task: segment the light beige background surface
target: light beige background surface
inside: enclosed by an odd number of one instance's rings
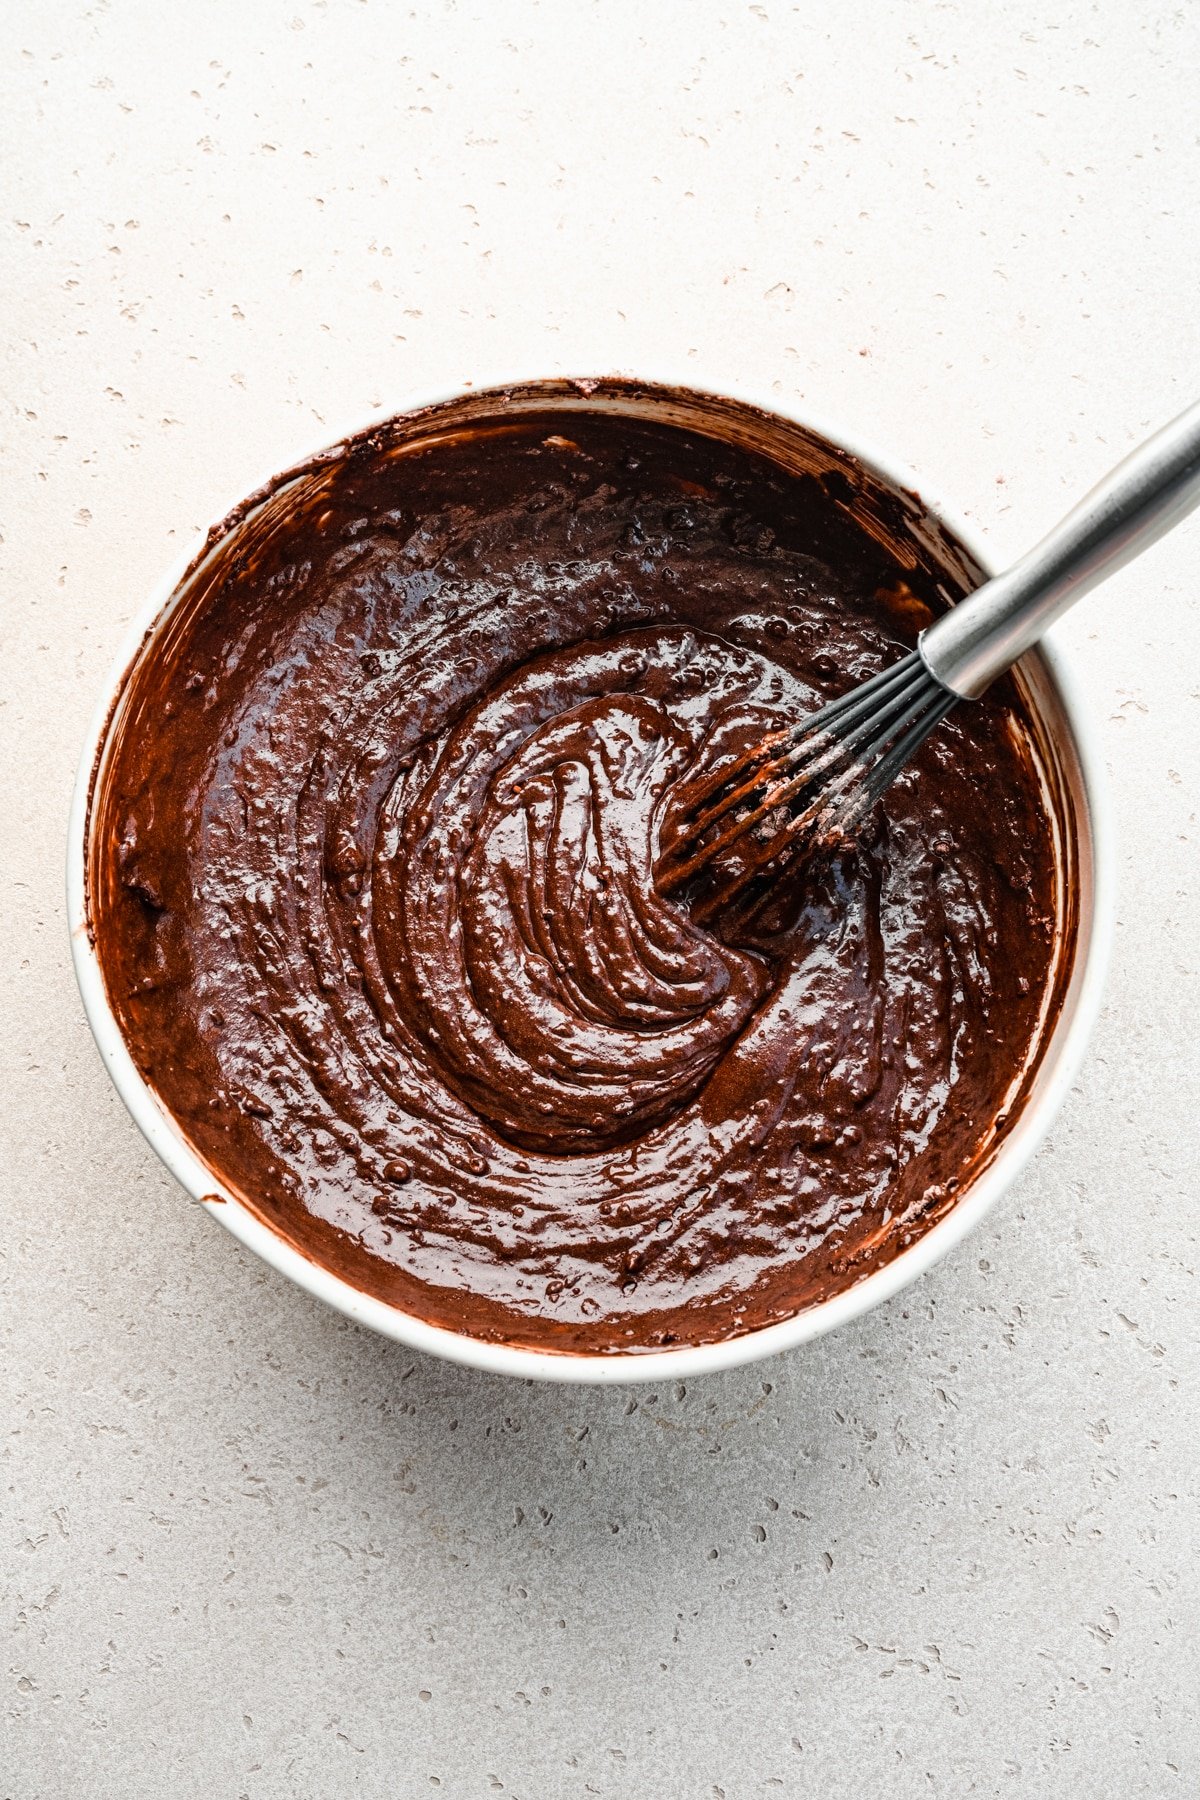
[[[1199,10],[1166,4],[729,4],[387,4],[24,0],[6,11],[3,97],[2,760],[3,1569],[0,1794],[13,1798],[388,1796],[741,1800],[761,1796],[1191,1796],[1200,1791],[1197,1685],[1200,1083],[1196,793],[1200,767],[1200,623],[1195,526],[1115,581],[1066,626],[1111,766],[1120,838],[1120,921],[1105,1014],[1084,1074],[1046,1150],[988,1226],[910,1294],[819,1346],[741,1373],[656,1392],[545,1391],[437,1366],[362,1334],[250,1261],[160,1170],[126,1118],[91,1045],[68,967],[60,877],[69,786],[84,725],[127,619],[191,530],[271,466],[370,407],[491,370],[644,369],[665,361],[810,405],[910,462],[1010,556],[1125,449],[1200,389],[1197,262]]]

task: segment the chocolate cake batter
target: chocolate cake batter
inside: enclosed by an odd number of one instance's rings
[[[716,754],[817,706],[910,649],[935,592],[856,525],[844,484],[790,476],[750,452],[666,426],[558,412],[452,433],[412,449],[372,441],[310,471],[205,570],[130,683],[92,810],[91,922],[112,1003],[137,1064],[212,1168],[293,1242],[362,1287],[448,1328],[531,1347],[612,1352],[707,1340],[769,1323],[852,1282],[929,1226],[1006,1127],[1000,1112],[1035,1043],[1057,929],[1051,833],[1014,690],[956,711],[885,798],[857,847],[821,853],[792,874],[748,941],[722,940],[654,886],[655,843],[674,788]]]

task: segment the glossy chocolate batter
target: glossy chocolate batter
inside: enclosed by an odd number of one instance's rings
[[[625,1351],[712,1339],[777,1320],[855,1280],[929,1226],[996,1140],[1037,1036],[1056,929],[1052,836],[1015,693],[958,710],[883,801],[858,847],[819,854],[790,877],[749,941],[722,941],[654,887],[656,838],[675,786],[716,754],[817,706],[910,648],[935,590],[856,525],[844,482],[791,477],[750,452],[664,426],[556,412],[445,435],[414,450],[371,441],[308,474],[205,569],[129,685],[94,806],[91,917],[108,991],[136,1062],[209,1164],[291,1240],[359,1285],[452,1330],[543,1348]]]

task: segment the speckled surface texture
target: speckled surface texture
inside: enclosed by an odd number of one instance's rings
[[[813,1349],[679,1390],[544,1390],[426,1362],[344,1323],[245,1255],[162,1172],[128,1120],[91,1044],[67,961],[60,875],[68,791],[85,722],[130,614],[194,528],[273,465],[377,404],[495,370],[673,366],[801,403],[910,462],[1009,557],[1126,448],[1200,388],[1193,258],[1200,179],[1189,96],[1200,53],[1200,13],[1171,5],[1012,5],[832,5],[372,5],[226,0],[198,9],[24,0],[9,16],[0,126],[5,347],[2,453],[2,1081],[3,1681],[0,1794],[14,1800],[179,1796],[604,1797],[1191,1795],[1200,1792],[1197,1233],[1200,1094],[1196,798],[1200,764],[1200,638],[1195,525],[1115,581],[1065,626],[1113,775],[1121,887],[1114,963],[1093,1051],[1046,1149],[983,1229],[915,1289]]]

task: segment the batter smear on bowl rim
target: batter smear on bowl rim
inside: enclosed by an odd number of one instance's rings
[[[111,1003],[137,1065],[210,1167],[288,1239],[359,1287],[445,1328],[532,1348],[614,1352],[710,1341],[786,1318],[880,1265],[940,1217],[1009,1125],[1010,1092],[1035,1050],[1056,952],[1055,850],[1022,702],[1011,682],[949,719],[878,806],[858,843],[816,854],[751,922],[722,931],[655,886],[656,849],[688,777],[883,667],[911,645],[937,591],[857,522],[845,482],[793,476],[751,451],[663,424],[555,410],[401,444],[367,438],[275,494],[204,566],[128,682],[93,799],[89,893],[93,933]]]

